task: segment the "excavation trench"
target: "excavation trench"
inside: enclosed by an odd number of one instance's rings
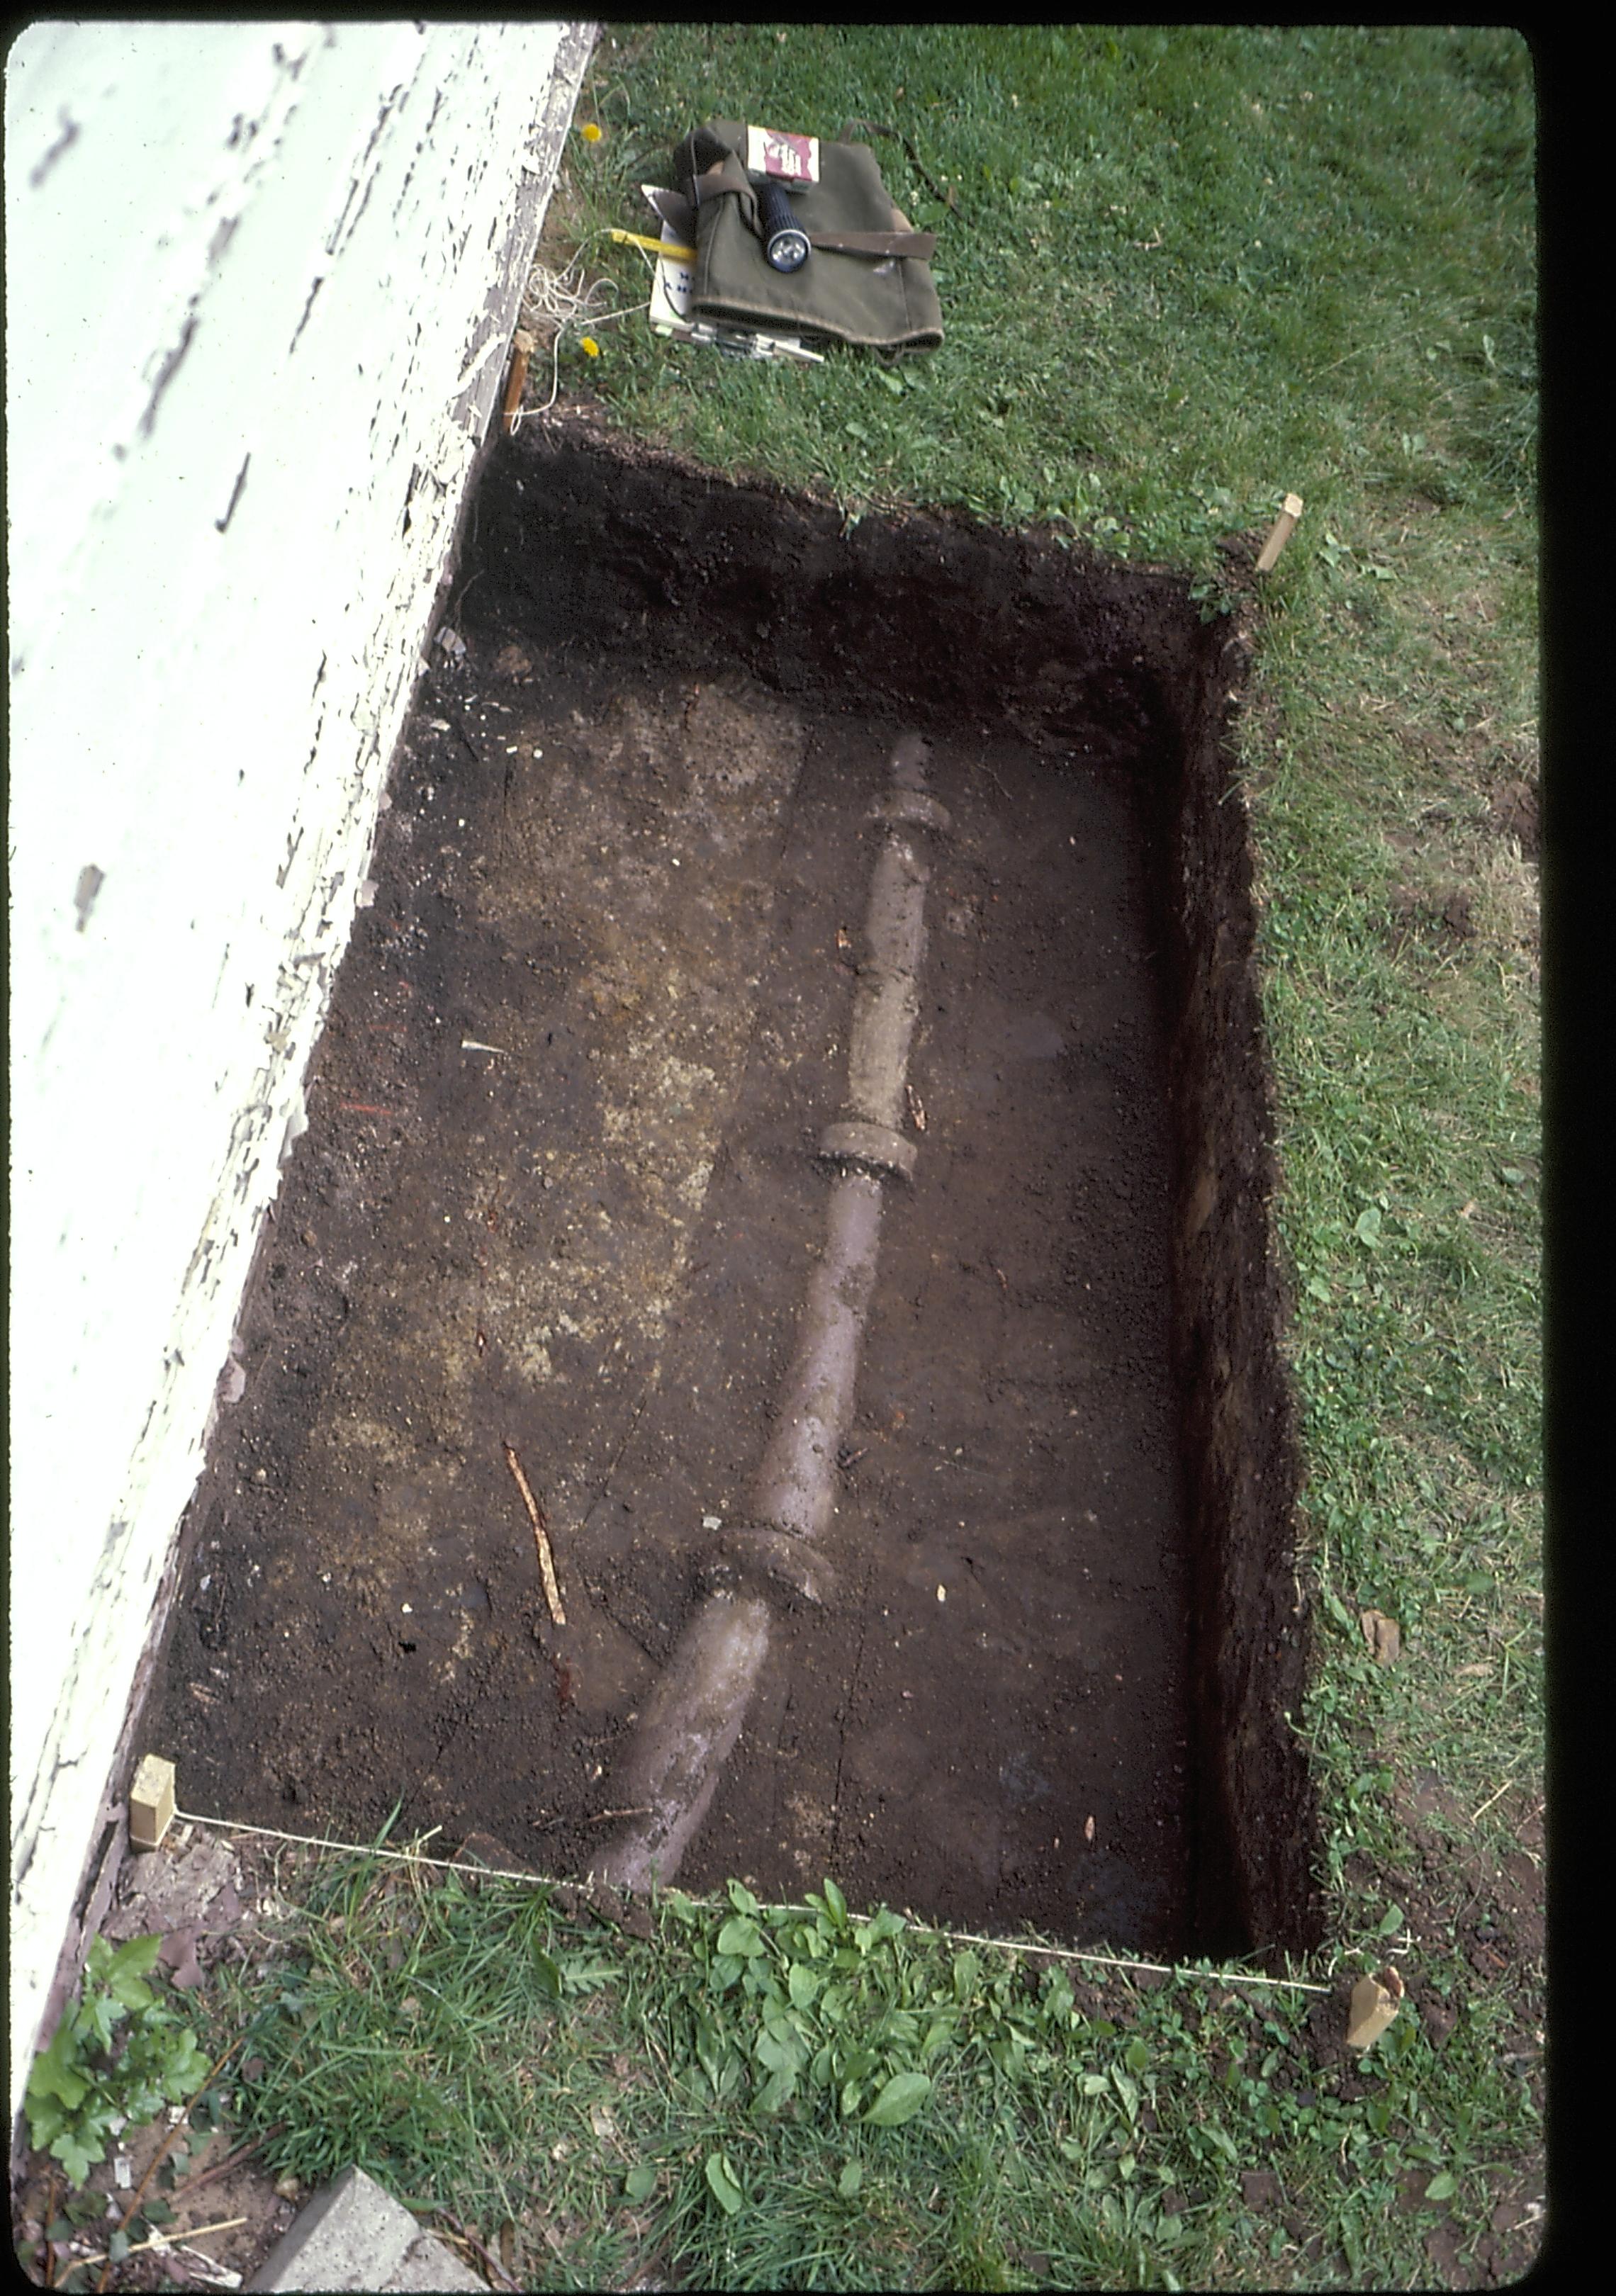
[[[1291,1553],[1295,1477],[1269,1212],[1268,1095],[1253,979],[1248,826],[1224,742],[1241,660],[1177,583],[944,521],[862,521],[565,427],[503,446],[483,476],[449,620],[402,744],[373,868],[241,1328],[242,1370],[187,1522],[188,1557],[148,1735],[180,1759],[184,1805],[295,1831],[380,1824],[489,1835],[523,1863],[637,1882],[657,1861],[698,1889],[733,1873],[787,1896],[833,1872],[852,1898],[1166,1954],[1293,1948],[1315,1935],[1310,1785],[1287,1718],[1300,1708],[1306,1647]],[[544,1506],[567,1614],[552,1620],[506,1443]]]

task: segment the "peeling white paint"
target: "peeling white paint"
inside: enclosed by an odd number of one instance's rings
[[[304,1115],[300,1080],[364,885],[384,775],[415,676],[470,463],[489,420],[519,292],[587,43],[559,23],[219,23],[35,24],[11,50],[6,75],[7,472],[11,588],[12,2108],[15,2112],[94,1833],[156,1597],[215,1412],[253,1242]]]

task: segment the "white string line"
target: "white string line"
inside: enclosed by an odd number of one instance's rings
[[[327,1837],[308,1837],[275,1829],[207,1816],[176,1808],[175,1821],[200,1825],[216,1832],[247,1833],[304,1846],[473,1873],[486,1878],[499,1878],[557,1886],[551,1877],[526,1871],[470,1866],[463,1857],[455,1860],[429,1857],[414,1849],[398,1850],[343,1841]],[[431,1833],[422,1839],[431,1839]]]
[[[952,1942],[980,1945],[1004,1951],[1045,1955],[1063,1959],[1176,1977],[1181,1976],[1211,1981],[1295,1989],[1327,1995],[1333,1989],[1330,1987],[1292,1978],[1272,1978],[1265,1975],[1220,1970],[1203,1970],[1183,1964],[1171,1965],[1042,1945],[1028,1941],[990,1938],[970,1933],[926,1929],[923,1925],[911,1923],[912,1930]]]
[[[1135,1971],[1329,1995],[1331,1987],[1293,1978],[1275,1978],[1248,1972],[1191,1968],[933,1928],[912,1920],[905,1924],[912,1934],[955,1944],[980,1945],[988,1948]],[[318,1837],[308,1837],[278,1830],[205,1816],[176,1808],[175,1819],[223,1833],[245,1833],[304,1846],[453,1871],[479,1879],[502,1879],[553,1889],[585,1887],[530,1871],[487,1867],[466,1860],[430,1857],[414,1849],[397,1850]],[[714,1908],[729,1901],[724,1898],[695,1897],[681,1892],[693,1904]],[[786,1902],[775,1909],[810,1915],[814,1907]],[[866,1922],[875,1917],[854,1915],[849,1919]]]
[[[514,410],[512,418],[512,431],[519,428],[522,421],[545,413],[554,405],[559,390],[559,344],[566,322],[556,330],[553,341],[553,381],[550,395],[542,406]],[[649,309],[651,305],[647,302],[602,314],[584,313],[592,326],[598,326]]]
[[[521,300],[521,323],[529,325],[545,320],[559,326],[588,308],[603,289],[610,291],[610,281],[603,275],[586,290],[580,286],[584,250],[604,234],[598,231],[584,242],[559,273],[537,261],[531,270]]]
[[[526,418],[548,412],[559,394],[559,341],[568,327],[586,319],[592,325],[602,325],[650,308],[650,300],[615,311],[596,314],[593,299],[603,290],[610,294],[612,283],[603,275],[586,289],[581,286],[582,246],[559,274],[536,264],[522,297],[521,316],[523,324],[552,327],[553,379],[550,395],[541,406],[514,409],[510,426],[513,432]],[[608,234],[597,231],[583,246]]]

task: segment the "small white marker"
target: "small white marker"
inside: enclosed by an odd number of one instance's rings
[[[946,1602],[946,1587],[940,1583],[937,1589],[937,1598],[939,1603]]]

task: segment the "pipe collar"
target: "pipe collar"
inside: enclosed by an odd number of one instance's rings
[[[917,1145],[895,1130],[879,1122],[858,1119],[840,1121],[828,1127],[822,1136],[817,1152],[821,1159],[843,1168],[849,1166],[869,1172],[878,1178],[913,1180],[918,1153]]]
[[[752,1590],[792,1607],[804,1603],[824,1611],[833,1607],[837,1591],[836,1573],[824,1557],[808,1546],[802,1538],[766,1526],[731,1525],[703,1557],[697,1569],[697,1583],[703,1592]]]
[[[875,800],[870,808],[869,818],[894,826],[915,826],[943,834],[953,829],[952,816],[941,803],[929,795],[913,789],[898,789]]]

